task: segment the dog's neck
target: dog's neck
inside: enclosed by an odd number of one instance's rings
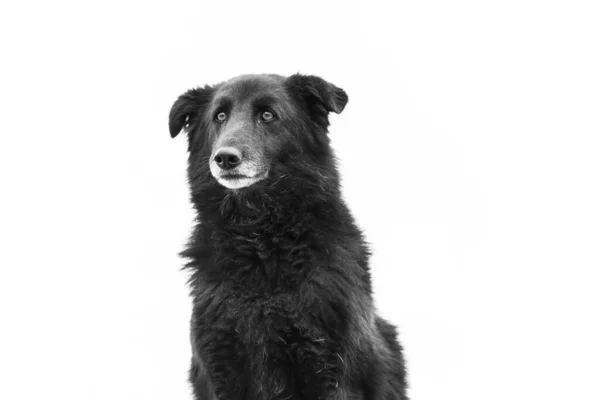
[[[234,191],[222,187],[208,179],[192,182],[192,201],[198,214],[198,223],[186,250],[180,254],[191,260],[187,265],[194,273],[192,277],[193,286],[201,282],[229,280],[253,288],[268,290],[273,287],[292,287],[302,280],[318,259],[323,260],[334,255],[325,246],[332,241],[325,239],[333,237],[356,241],[359,248],[362,237],[340,196],[339,179],[335,168],[311,170],[303,176],[296,171],[283,175],[280,180],[271,179],[246,189]]]
[[[335,221],[330,221],[335,215],[335,210],[340,207],[339,188],[337,181],[327,187],[318,186],[316,183],[296,180],[291,180],[287,182],[278,182],[272,185],[268,184],[240,190],[221,190],[217,193],[205,195],[201,192],[192,197],[201,223],[208,225],[213,229],[220,230],[235,236],[276,236],[280,234],[298,230],[301,225],[305,230],[310,226],[314,229],[314,224],[326,224],[331,226],[335,225]]]

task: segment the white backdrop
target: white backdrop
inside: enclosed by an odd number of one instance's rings
[[[186,380],[189,357],[188,330],[190,302],[179,257],[193,220],[185,178],[186,138],[170,139],[167,127],[168,110],[178,95],[197,84],[216,83],[242,73],[314,73],[345,89],[351,98],[344,113],[332,117],[331,135],[340,160],[345,197],[375,250],[371,263],[379,312],[399,326],[408,361],[412,400],[599,399],[600,347],[599,295],[600,239],[600,27],[597,1],[470,1],[269,2],[89,1],[4,2],[0,8],[0,130],[0,399],[192,399]]]

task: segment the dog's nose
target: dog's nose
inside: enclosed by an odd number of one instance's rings
[[[240,151],[235,148],[231,147],[225,147],[217,150],[214,160],[220,168],[226,170],[234,168],[241,163],[242,159],[242,155]]]

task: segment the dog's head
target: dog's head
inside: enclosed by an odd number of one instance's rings
[[[178,98],[171,109],[169,121],[170,135],[175,138],[183,128],[188,133],[190,161],[197,164],[199,169],[208,168],[212,177],[221,185],[230,189],[240,189],[269,178],[275,164],[284,163],[288,158],[308,153],[311,158],[324,153],[329,154],[329,143],[326,134],[329,112],[341,113],[349,99],[344,91],[318,77],[295,74],[287,78],[277,75],[244,75],[214,86],[207,86],[189,90]]]

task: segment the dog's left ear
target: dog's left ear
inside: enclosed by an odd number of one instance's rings
[[[189,90],[177,99],[171,109],[169,117],[169,129],[171,137],[176,137],[184,127],[186,129],[202,115],[207,105],[210,101],[214,91],[214,87],[206,86]]]
[[[326,117],[329,112],[341,113],[345,107],[348,101],[348,97],[345,91],[317,76],[296,74],[287,78],[287,83],[294,93],[300,93],[306,102],[310,112],[320,114],[324,113]]]

